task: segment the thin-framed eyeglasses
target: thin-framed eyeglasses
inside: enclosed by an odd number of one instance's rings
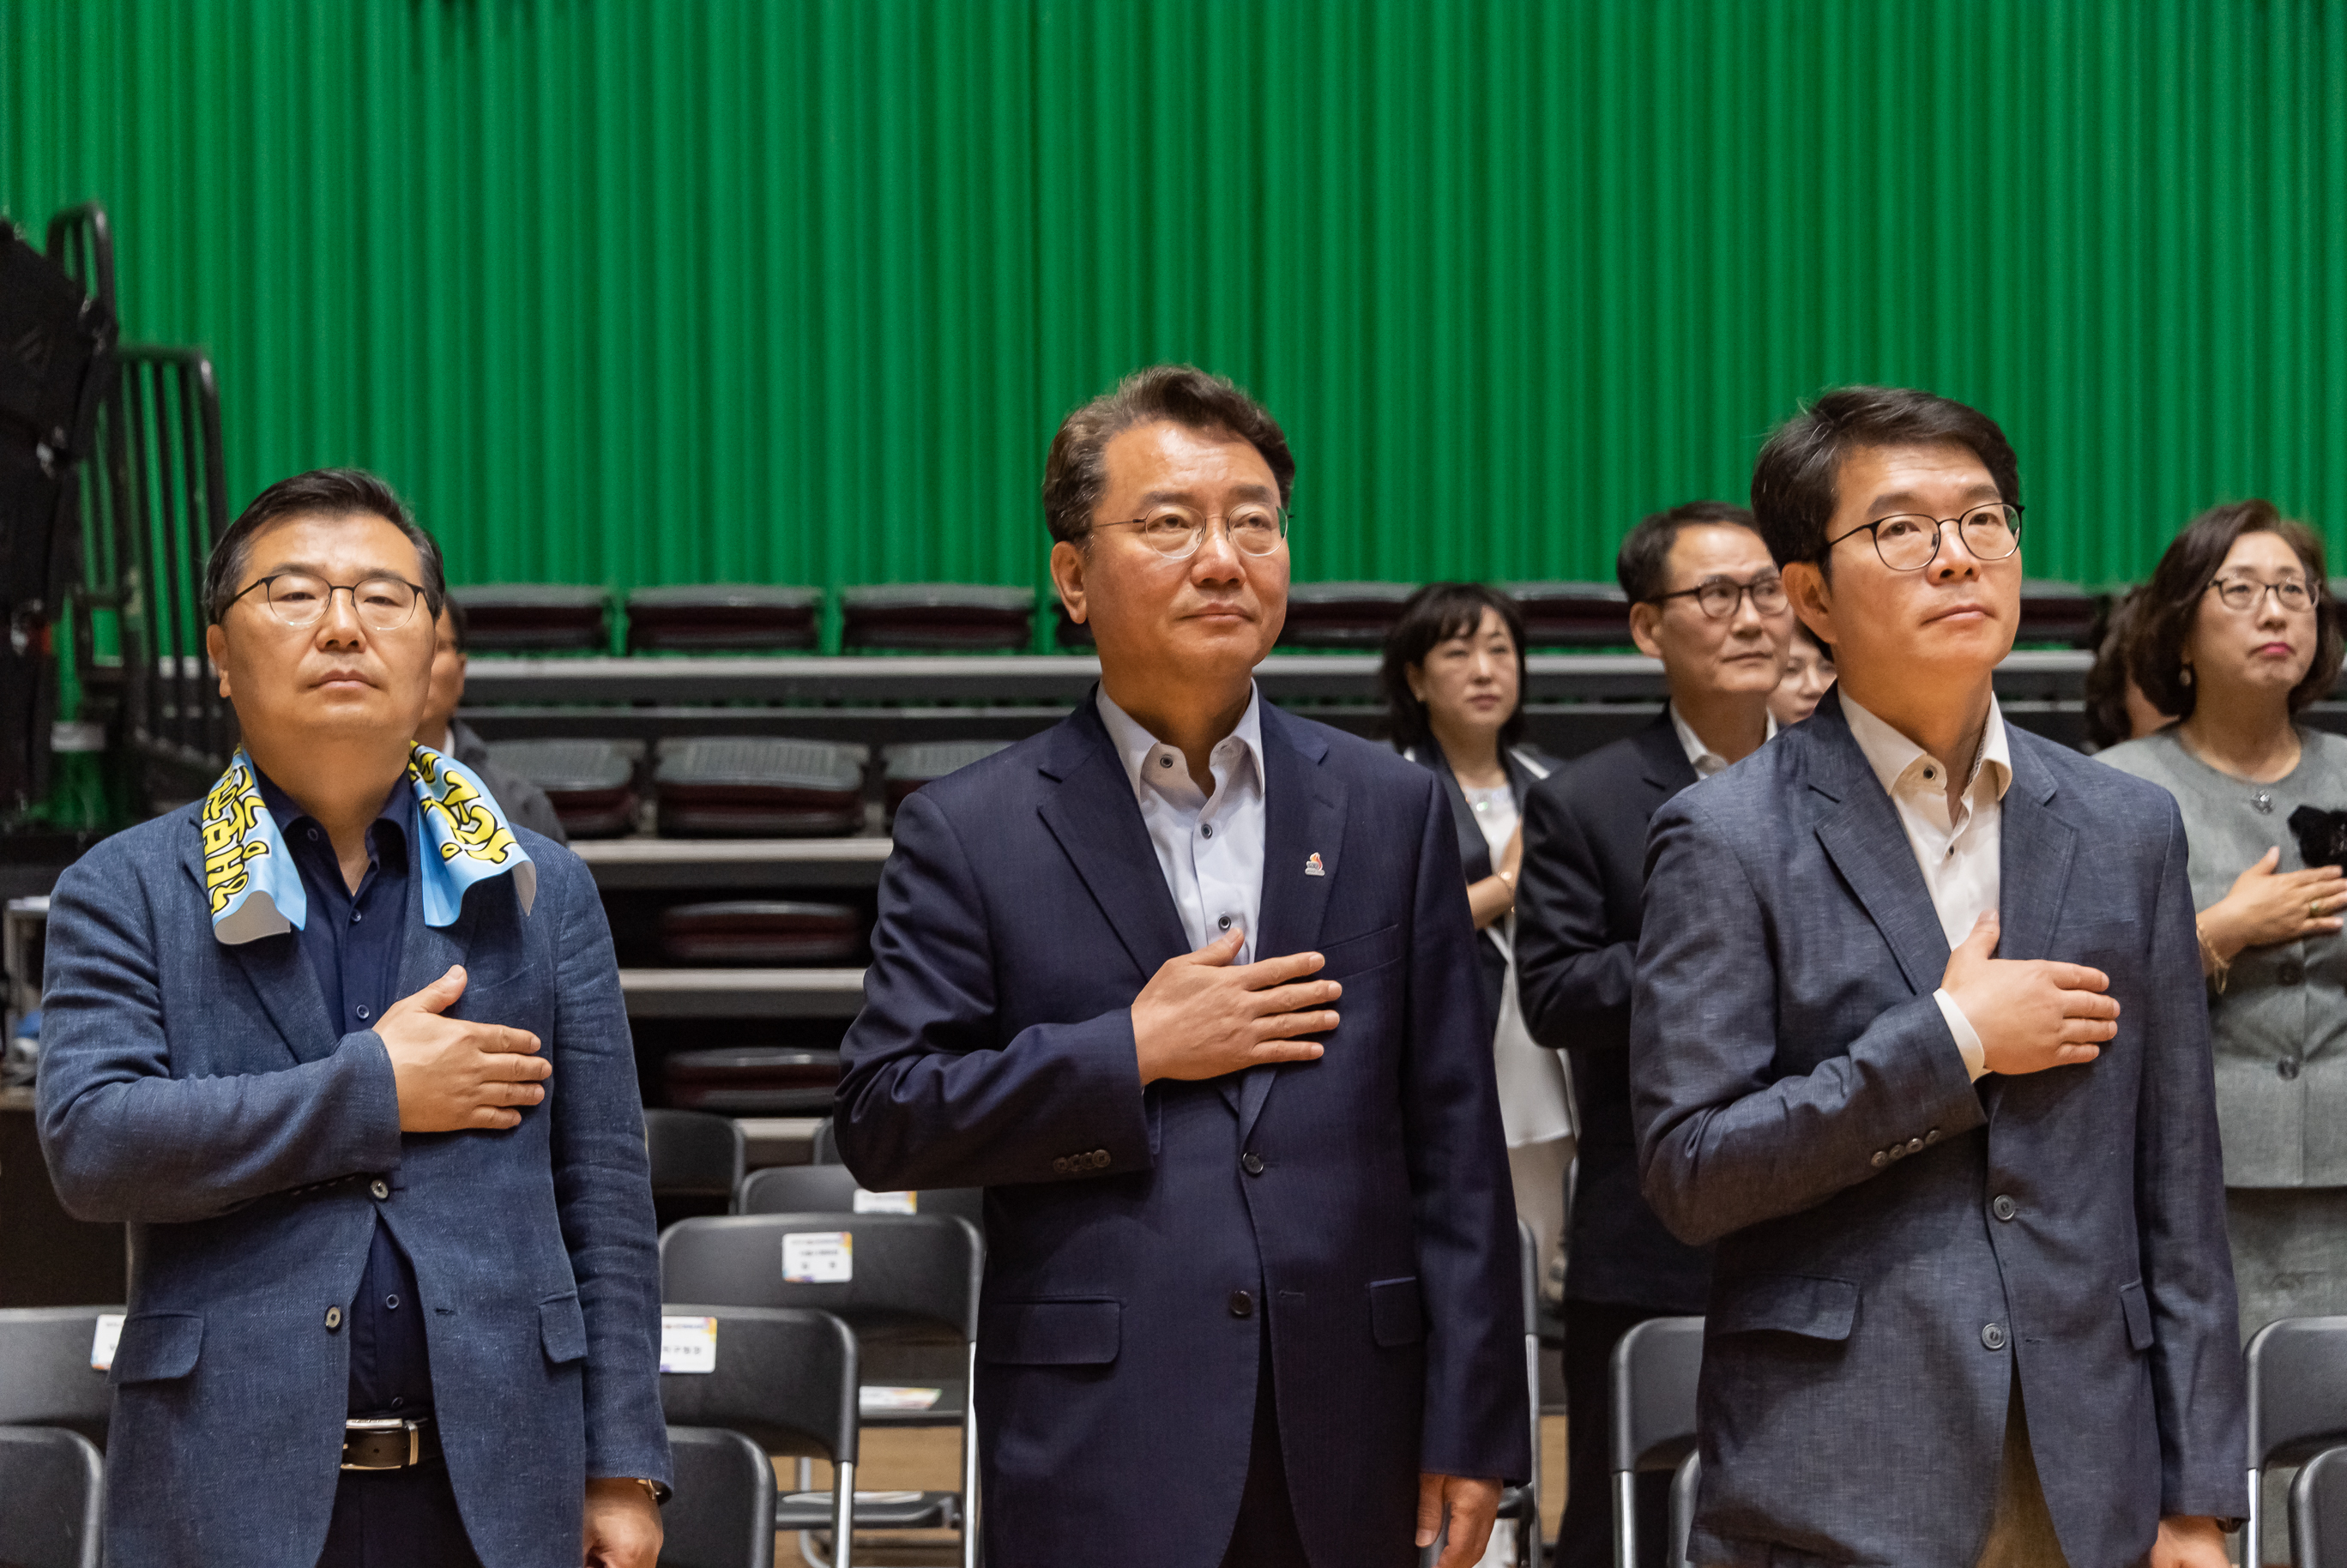
[[[2249,578],[2228,578],[2214,579],[2208,587],[2216,592],[2226,609],[2239,614],[2256,610],[2266,595],[2271,594],[2279,607],[2286,613],[2298,614],[2312,610],[2316,600],[2309,585],[2301,579],[2291,577],[2270,584]]]
[[[1780,576],[1771,574],[1743,584],[1723,578],[1709,579],[1695,587],[1655,596],[1655,602],[1661,603],[1674,599],[1692,597],[1706,616],[1717,620],[1736,614],[1743,600],[1748,597],[1757,614],[1768,617],[1784,612],[1789,602]]]
[[[287,626],[301,630],[315,625],[326,613],[335,592],[349,592],[358,620],[371,630],[395,630],[407,622],[425,590],[419,586],[391,575],[372,575],[349,585],[333,584],[313,574],[297,571],[275,573],[259,579],[234,596],[231,602],[262,589],[269,610]]]
[[[1186,559],[1201,548],[1214,517],[1188,507],[1166,505],[1153,508],[1142,518],[1096,525],[1135,528],[1142,541],[1168,559]],[[1261,558],[1275,553],[1286,540],[1292,517],[1286,508],[1267,503],[1250,502],[1235,506],[1220,515],[1226,533],[1235,548],[1245,554]]]
[[[2011,558],[2019,548],[2022,527],[2020,504],[1999,502],[1972,507],[1955,518],[1940,519],[1919,514],[1898,514],[1864,524],[1826,542],[1827,550],[1860,532],[1871,532],[1876,551],[1884,565],[1895,571],[1920,571],[1929,567],[1939,554],[1944,528],[1955,525],[1966,549],[1978,560],[1984,562]]]

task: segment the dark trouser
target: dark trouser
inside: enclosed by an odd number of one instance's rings
[[[342,1471],[320,1568],[480,1568],[464,1528],[445,1461],[435,1459],[415,1467],[393,1471]]]
[[[1310,1568],[1293,1512],[1279,1438],[1267,1325],[1259,1364],[1258,1387],[1247,1473],[1233,1537],[1223,1561],[1223,1568]]]
[[[1563,1365],[1568,1421],[1568,1468],[1567,1494],[1555,1561],[1558,1568],[1608,1568],[1614,1558],[1613,1481],[1609,1437],[1610,1359],[1616,1342],[1638,1323],[1676,1314],[1665,1310],[1568,1300],[1563,1305],[1564,1337]],[[1637,1478],[1637,1524],[1642,1568],[1665,1562],[1670,1473],[1659,1471]]]

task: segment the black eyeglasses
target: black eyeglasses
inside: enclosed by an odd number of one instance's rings
[[[1693,588],[1655,596],[1653,602],[1659,603],[1680,598],[1693,597],[1704,614],[1710,619],[1722,619],[1735,615],[1742,600],[1748,596],[1756,613],[1770,617],[1787,610],[1788,600],[1780,576],[1769,575],[1745,585],[1722,578],[1710,579]]]
[[[1973,507],[1955,518],[1937,519],[1920,514],[1898,514],[1860,526],[1826,543],[1827,550],[1860,532],[1872,531],[1876,551],[1885,566],[1898,571],[1920,571],[1930,566],[1939,553],[1945,527],[1956,526],[1967,551],[1983,562],[2009,558],[2019,549],[2022,507],[2017,504],[1999,502]]]
[[[2228,610],[2239,613],[2256,610],[2269,592],[2282,610],[2289,613],[2303,613],[2312,609],[2316,600],[2307,582],[2296,578],[2287,578],[2270,584],[2246,578],[2218,579],[2209,585]]]
[[[352,585],[333,585],[309,572],[282,572],[258,579],[233,597],[231,602],[263,589],[269,609],[282,622],[298,630],[314,625],[326,614],[335,592],[350,592],[355,615],[364,625],[374,630],[393,630],[406,623],[424,590],[420,586],[389,575],[369,576]]]

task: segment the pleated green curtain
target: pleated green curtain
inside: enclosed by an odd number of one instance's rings
[[[0,6],[0,204],[34,229],[58,205],[96,197],[115,217],[128,335],[211,349],[223,392],[232,502],[301,467],[357,462],[389,475],[443,537],[458,579],[1040,581],[1040,459],[1059,415],[1138,364],[1192,359],[1249,384],[1287,425],[1302,466],[1295,544],[1299,577],[1605,577],[1620,533],[1645,510],[1699,495],[1741,497],[1758,441],[1807,394],[1841,380],[1918,383],[1976,403],[2004,422],[2022,453],[2033,573],[2098,583],[2143,572],[2179,522],[2211,501],[2265,493],[2338,540],[2347,512],[2347,6],[2321,0],[8,0]]]

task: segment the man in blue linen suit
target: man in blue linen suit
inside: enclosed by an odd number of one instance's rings
[[[1250,678],[1285,618],[1291,458],[1276,423],[1230,384],[1187,367],[1156,367],[1068,416],[1051,447],[1044,491],[1058,591],[1099,644],[1102,683],[1063,723],[911,796],[898,815],[862,1014],[846,1036],[836,1123],[843,1157],[866,1187],[986,1185],[989,1255],[978,1355],[985,1548],[993,1568],[1052,1568],[1101,1559],[1142,1568],[1399,1568],[1448,1522],[1444,1568],[1474,1563],[1488,1537],[1501,1481],[1526,1474],[1529,1447],[1512,1204],[1464,885],[1447,803],[1423,768],[1261,702]]]
[[[1920,392],[1854,386],[1829,393],[1772,436],[1758,461],[1752,503],[1799,616],[1834,651],[1839,692],[1756,756],[1678,796],[1655,815],[1633,1014],[1632,1071],[1645,1194],[1676,1235],[1718,1245],[1700,1389],[1702,1481],[1690,1560],[1707,1565],[1862,1563],[2222,1568],[2221,1522],[2245,1511],[2243,1409],[2206,1020],[2182,828],[2172,798],[2004,723],[1990,684],[2019,621],[2018,465],[2001,430],[1973,409]]]
[[[657,1389],[658,1285],[651,1204],[629,1032],[601,906],[583,866],[547,838],[501,822],[496,804],[411,741],[424,703],[443,583],[437,551],[379,479],[329,469],[264,490],[217,545],[207,585],[210,651],[246,743],[210,798],[101,843],[60,879],[50,915],[39,1112],[46,1156],[64,1204],[77,1216],[129,1222],[134,1255],[128,1312],[115,1355],[107,1495],[108,1560],[129,1565],[651,1565],[669,1460]]]

